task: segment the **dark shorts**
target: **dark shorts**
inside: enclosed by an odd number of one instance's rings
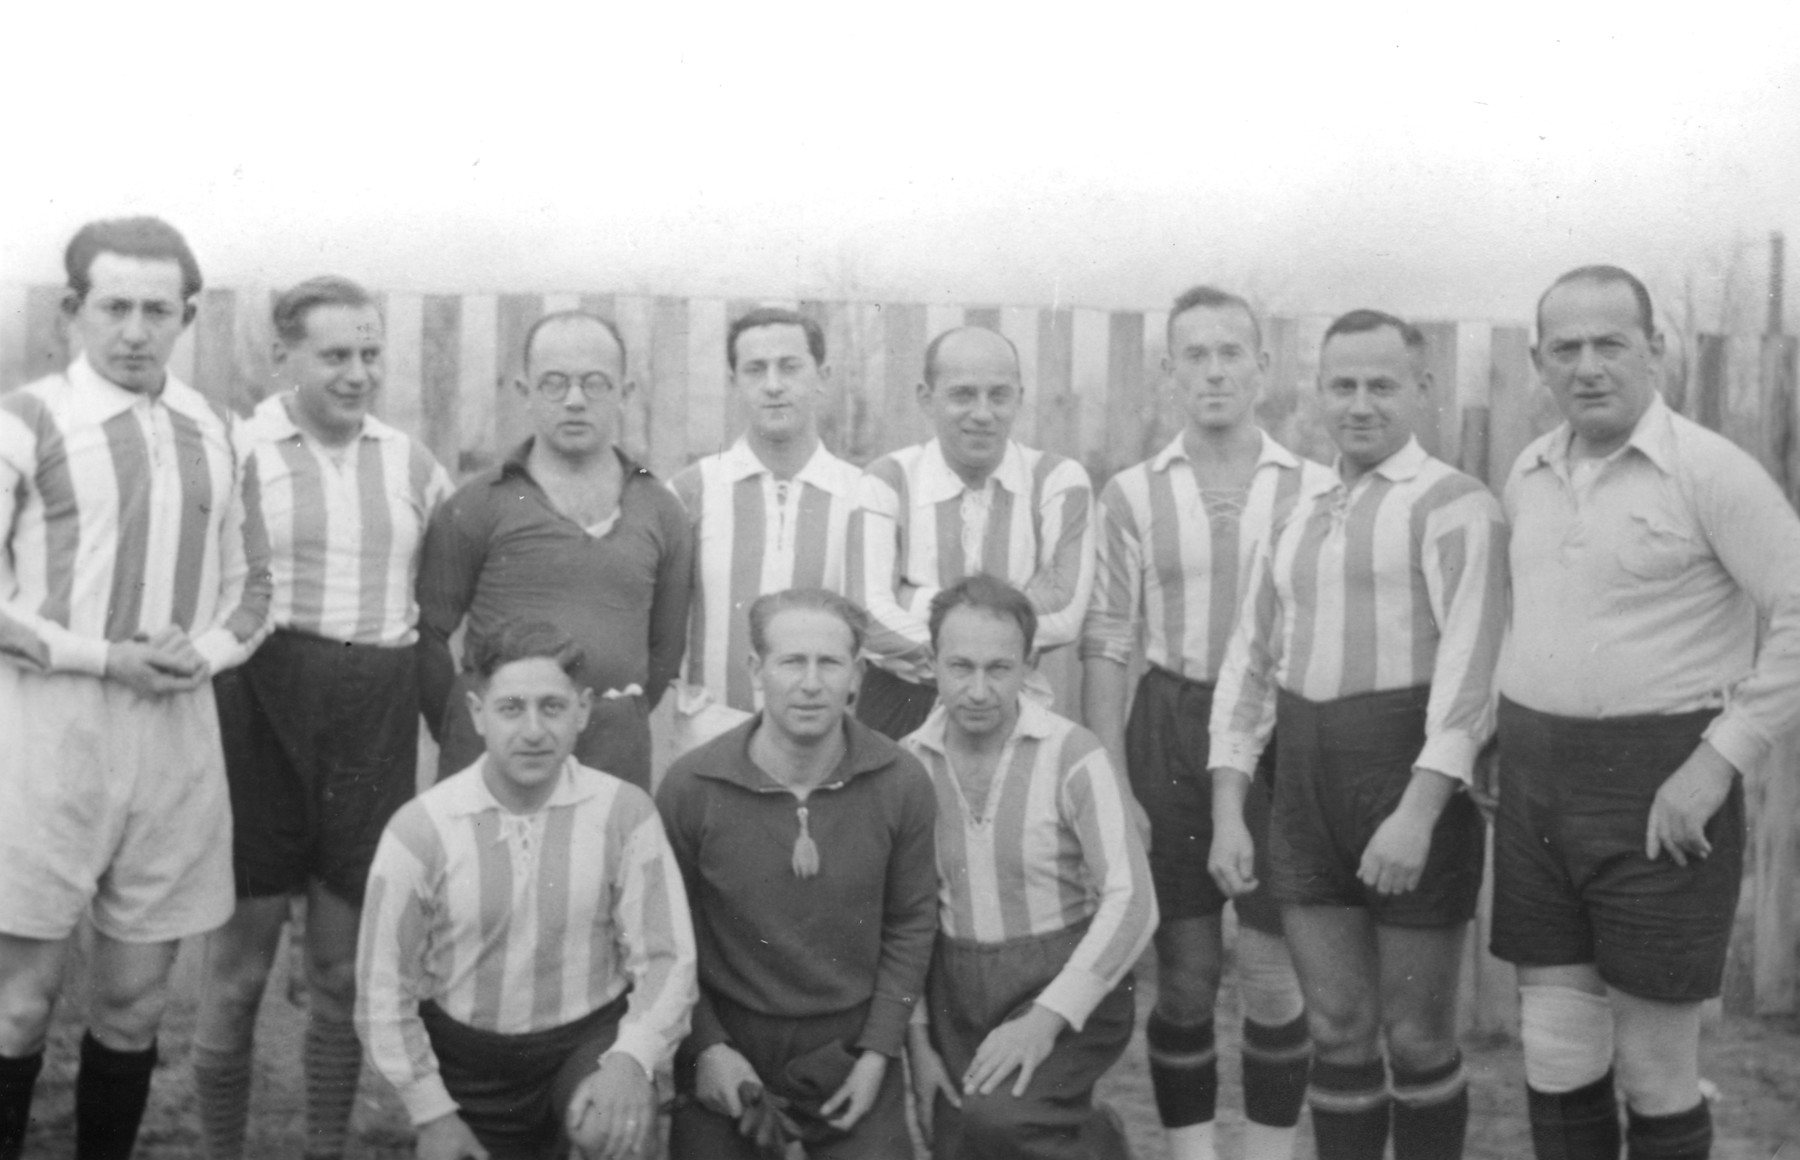
[[[361,903],[370,864],[385,824],[416,791],[419,712],[414,649],[351,645],[279,630],[268,638],[246,663],[213,680],[234,822],[234,872],[239,899],[299,892],[313,878],[354,906]]]
[[[448,1093],[459,1105],[457,1113],[495,1160],[521,1160],[568,1156],[569,1149],[563,1118],[578,1086],[599,1068],[600,1056],[613,1045],[630,992],[576,1021],[540,1031],[511,1035],[477,1029],[454,1020],[428,999],[418,1009]]]
[[[1742,779],[1735,780],[1726,802],[1704,828],[1713,853],[1681,868],[1665,854],[1653,862],[1644,857],[1649,810],[1657,790],[1696,748],[1716,711],[1606,719],[1573,719],[1537,712],[1503,699],[1499,707],[1500,797],[1496,826],[1494,906],[1491,945],[1495,956],[1527,967],[1593,963],[1607,984],[1646,999],[1679,1004],[1718,996],[1741,883],[1746,831]]]
[[[641,695],[607,697],[596,689],[587,726],[578,737],[573,756],[583,765],[614,775],[648,792],[651,784],[651,738],[647,700]],[[466,673],[458,675],[445,710],[440,737],[438,781],[466,769],[485,753],[485,742],[475,729],[468,705],[468,694],[474,686],[474,678]]]
[[[1370,693],[1319,704],[1284,691],[1279,694],[1276,725],[1279,748],[1270,834],[1274,895],[1282,905],[1363,907],[1378,924],[1407,927],[1445,927],[1471,920],[1475,912],[1484,869],[1484,827],[1477,807],[1465,792],[1453,793],[1438,819],[1418,887],[1405,894],[1383,896],[1357,878],[1363,853],[1381,823],[1392,814],[1411,779],[1413,766],[1424,744],[1428,687]]]
[[[937,700],[937,688],[931,684],[916,684],[899,677],[872,663],[865,666],[856,701],[855,710],[858,720],[893,740],[899,740],[916,730],[928,717]]]
[[[769,1091],[792,1102],[794,1112],[820,1137],[805,1149],[810,1160],[912,1160],[913,1150],[906,1114],[906,1068],[902,1057],[891,1058],[874,1103],[849,1133],[838,1133],[819,1123],[815,1113],[842,1085],[860,1052],[854,1045],[866,1023],[868,1004],[843,1012],[812,1016],[770,1016],[736,1004],[714,991],[707,998],[736,1051],[743,1055]],[[684,1101],[672,1115],[669,1160],[757,1160],[757,1150],[738,1134],[735,1122],[693,1101]],[[676,1082],[683,1095],[693,1091],[692,1062],[684,1048],[677,1058]]]
[[[1132,790],[1151,821],[1151,846],[1149,858],[1159,911],[1164,921],[1219,915],[1228,900],[1206,869],[1212,840],[1211,783],[1208,766],[1212,684],[1187,680],[1160,668],[1149,667],[1138,686],[1125,731],[1126,764]],[[1282,931],[1279,909],[1269,891],[1271,868],[1268,857],[1269,783],[1273,777],[1274,745],[1268,747],[1245,795],[1245,818],[1255,844],[1255,869],[1259,889],[1233,903],[1241,923],[1277,937]]]

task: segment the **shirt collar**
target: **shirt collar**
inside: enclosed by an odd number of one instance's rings
[[[1268,465],[1289,469],[1299,469],[1300,463],[1299,458],[1264,432],[1258,429],[1261,443],[1256,464],[1257,471]],[[1173,463],[1189,459],[1183,430],[1150,461],[1152,471],[1165,471]]]
[[[528,463],[534,436],[529,436],[504,456],[494,473],[492,482],[497,483],[504,481],[509,475],[518,474],[531,478]],[[624,471],[625,482],[629,483],[631,477],[638,474],[649,475],[649,471],[625,452],[623,448],[615,444],[613,450],[620,462]]]
[[[721,742],[729,759],[705,764],[696,771],[697,775],[737,785],[756,791],[783,790],[787,789],[751,760],[749,749],[751,737],[762,722],[764,715],[760,710],[753,718],[736,727],[726,735],[730,740]],[[894,742],[847,714],[844,720],[846,751],[838,766],[820,786],[843,784],[862,774],[882,769],[892,764],[899,751]]]
[[[1012,732],[1007,739],[1008,745],[1020,738],[1045,739],[1054,731],[1054,718],[1050,711],[1029,697],[1021,696],[1019,702],[1019,712]],[[946,735],[948,720],[947,710],[941,701],[935,705],[926,720],[913,735],[915,743],[940,755],[947,755]]]
[[[809,484],[833,495],[847,498],[854,489],[854,476],[832,470],[836,458],[826,448],[821,440],[808,460],[794,476],[794,481]],[[741,437],[721,455],[721,463],[727,480],[734,483],[763,474],[768,474],[770,470],[750,447],[746,437]]]
[[[296,437],[305,438],[305,433],[294,421],[284,401],[289,392],[280,392],[263,399],[254,409],[247,426],[253,435],[271,442],[277,442]],[[398,430],[382,422],[372,414],[365,414],[359,439],[389,440],[400,435]]]
[[[1659,392],[1653,392],[1651,402],[1635,425],[1630,436],[1617,455],[1634,448],[1665,473],[1671,473],[1674,465],[1674,413],[1667,405]],[[1547,436],[1530,468],[1551,467],[1567,471],[1573,435],[1572,427],[1565,421]]]
[[[1411,436],[1405,445],[1363,475],[1378,475],[1392,482],[1398,483],[1413,479],[1421,472],[1431,457],[1423,448],[1415,436]],[[1340,454],[1334,461],[1332,474],[1338,485],[1343,486],[1341,468],[1342,458]]]
[[[485,780],[485,754],[463,773],[464,780],[456,788],[446,805],[451,816],[468,816],[490,811],[510,813],[493,794]],[[571,756],[566,761],[555,788],[538,813],[557,807],[574,804],[592,797],[598,791],[592,779],[578,776],[578,764]]]
[[[970,488],[948,463],[943,454],[940,439],[934,438],[925,444],[916,491],[920,502],[931,504],[958,497]],[[1026,495],[1030,489],[1030,472],[1025,463],[1022,446],[1009,438],[1002,460],[989,478],[1015,495]]]
[[[101,375],[83,353],[70,363],[65,376],[81,409],[101,422],[128,410],[141,401],[153,404],[157,401],[168,402],[170,389],[179,383],[174,374],[165,370],[166,377],[162,392],[154,399],[149,395],[124,388]]]

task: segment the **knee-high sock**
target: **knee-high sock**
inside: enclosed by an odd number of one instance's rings
[[[220,1050],[197,1042],[193,1046],[193,1073],[203,1140],[208,1160],[241,1160],[244,1154],[247,1117],[252,1080],[252,1048],[249,1041],[233,1049]]]
[[[1146,1034],[1153,1090],[1172,1160],[1214,1160],[1213,1127],[1216,1111],[1218,1080],[1214,1023],[1210,1020],[1190,1025],[1173,1024],[1153,1012],[1146,1024]]]
[[[81,1042],[75,1100],[76,1160],[129,1160],[146,1105],[153,1071],[158,1057],[155,1043],[143,1051],[116,1051],[100,1043],[89,1031]]]
[[[22,1153],[24,1139],[29,1127],[29,1115],[36,1081],[43,1063],[42,1050],[24,1057],[0,1057],[0,1160],[18,1160]]]
[[[305,1155],[310,1158],[341,1157],[344,1151],[362,1064],[362,1047],[353,1023],[349,1020],[324,1019],[314,1013],[309,1015],[304,1046],[304,1062],[307,1102]]]
[[[1706,1160],[1714,1137],[1709,1105],[1703,1098],[1695,1107],[1683,1112],[1660,1116],[1646,1116],[1628,1108],[1627,1119],[1627,1160]]]
[[[1311,1047],[1304,1014],[1285,1024],[1273,1027],[1246,1018],[1243,1025],[1243,1080],[1245,1113],[1244,1160],[1287,1160],[1292,1156],[1297,1123],[1305,1098],[1311,1062]]]
[[[1527,1099],[1534,1150],[1537,1160],[1619,1160],[1621,1134],[1613,1071],[1609,1069],[1599,1080],[1572,1091],[1552,1094],[1527,1087]]]
[[[1387,1144],[1390,1116],[1385,1067],[1380,1059],[1354,1064],[1338,1064],[1314,1060],[1307,1096],[1311,1108],[1318,1160],[1382,1160]]]
[[[1393,1073],[1393,1139],[1395,1160],[1458,1160],[1463,1154],[1469,1111],[1466,1074],[1459,1051],[1447,1063],[1415,1072],[1395,1066]]]

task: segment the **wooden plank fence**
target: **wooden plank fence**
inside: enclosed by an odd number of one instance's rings
[[[728,399],[723,338],[728,320],[757,305],[786,305],[816,317],[826,331],[832,367],[822,425],[827,444],[858,464],[928,434],[913,393],[929,336],[964,321],[995,327],[1018,344],[1027,389],[1018,438],[1081,459],[1097,481],[1153,452],[1180,430],[1180,413],[1160,374],[1166,312],[854,301],[754,301],[601,293],[489,294],[382,294],[388,330],[388,373],[378,413],[424,440],[455,475],[477,471],[524,435],[525,423],[514,380],[524,330],[545,311],[580,306],[615,320],[626,339],[636,392],[627,421],[625,444],[665,478],[690,460],[729,445],[743,425]],[[1524,444],[1556,423],[1556,410],[1529,363],[1530,334],[1525,324],[1427,321],[1435,416],[1420,436],[1427,449],[1498,487]],[[1748,778],[1751,844],[1723,1002],[1729,1010],[1769,1014],[1800,1009],[1800,740],[1789,737],[1767,767]],[[1796,341],[1781,337],[1686,335],[1665,376],[1665,394],[1676,407],[1728,435],[1757,456],[1793,499],[1800,499],[1800,439],[1795,438]],[[270,288],[209,288],[172,361],[176,373],[215,399],[245,411],[269,390]],[[1310,401],[1325,316],[1271,317],[1264,326],[1273,362],[1257,418],[1274,436],[1301,454],[1329,462],[1331,450]],[[0,391],[62,367],[69,349],[58,315],[59,286],[0,284]],[[1516,1030],[1512,970],[1485,953],[1484,929],[1472,935],[1463,988],[1464,1027],[1488,1033]],[[1065,711],[1078,704],[1079,667],[1067,651],[1050,661]]]

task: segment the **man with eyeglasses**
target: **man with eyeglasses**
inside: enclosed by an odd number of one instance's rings
[[[463,625],[465,657],[503,624],[520,618],[547,621],[573,637],[589,660],[582,679],[593,692],[593,711],[575,746],[576,760],[648,789],[652,750],[647,716],[680,669],[692,582],[692,540],[681,503],[665,485],[618,447],[631,391],[624,341],[612,323],[588,312],[568,311],[545,315],[525,335],[524,377],[516,382],[534,432],[499,465],[469,481],[437,511],[427,532],[419,578],[421,698],[440,745],[439,777],[464,769],[482,753],[482,742],[463,706],[473,685],[468,673],[457,676],[448,638]]]

